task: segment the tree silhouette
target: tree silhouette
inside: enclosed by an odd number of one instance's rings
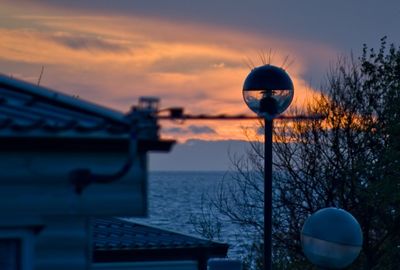
[[[400,264],[400,231],[398,227],[400,223],[400,179],[399,175],[400,149],[400,49],[392,44],[387,47],[386,38],[382,38],[379,50],[369,49],[365,44],[360,58],[342,58],[329,71],[323,93],[310,105],[305,109],[307,114],[321,114],[327,117],[323,120],[302,121],[275,125],[274,166],[273,251],[274,269],[313,269],[311,265],[304,259],[300,243],[300,232],[306,218],[319,209],[334,206],[342,208],[353,214],[361,225],[364,237],[362,253],[350,269],[397,269]],[[244,257],[247,267],[261,269],[263,229],[263,146],[261,141],[251,140],[251,149],[246,156],[232,158],[233,171],[219,188],[214,196],[210,197],[207,206],[217,212],[212,218],[221,226],[221,218],[239,225],[241,232],[247,234],[247,253]],[[208,222],[203,228],[212,228],[210,219],[196,219],[197,224]]]

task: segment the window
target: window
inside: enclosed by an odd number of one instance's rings
[[[21,256],[21,241],[18,239],[0,239],[0,269],[5,270],[21,270],[20,264]]]
[[[34,236],[32,230],[15,229],[17,230],[0,229],[0,270],[33,270],[33,240]]]

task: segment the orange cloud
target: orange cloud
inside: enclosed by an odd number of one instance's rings
[[[229,114],[250,113],[243,101],[241,89],[244,80],[250,70],[244,63],[246,57],[258,58],[257,53],[260,49],[279,47],[272,59],[272,64],[282,64],[287,54],[297,61],[287,69],[295,84],[295,106],[302,107],[316,91],[308,87],[302,75],[307,68],[305,57],[296,54],[296,49],[300,46],[316,47],[314,51],[325,57],[331,53],[329,48],[301,41],[294,42],[273,37],[262,37],[229,29],[190,24],[184,25],[176,23],[138,17],[131,18],[112,16],[49,16],[45,14],[33,15],[15,16],[12,20],[19,21],[22,27],[0,27],[0,72],[10,74],[5,63],[12,62],[19,66],[20,77],[35,82],[37,73],[25,71],[31,65],[45,65],[45,72],[41,82],[46,86],[109,106],[126,112],[138,97],[147,95],[160,96],[164,107],[175,106],[184,106],[189,113]],[[198,125],[209,127],[214,132],[196,132],[197,128],[187,129],[179,135],[181,139],[197,138],[206,139],[244,139],[242,128],[248,122],[206,122]],[[169,132],[174,123],[163,122],[166,136],[178,136],[176,132]],[[260,60],[253,60],[257,64],[262,64]]]

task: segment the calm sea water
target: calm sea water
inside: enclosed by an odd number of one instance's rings
[[[191,215],[199,215],[201,210],[201,203],[202,195],[206,196],[213,193],[222,180],[225,174],[224,172],[153,172],[149,174],[149,218],[134,219],[140,222],[175,231],[196,236],[200,236],[196,231],[191,221]],[[241,247],[237,245],[237,239],[239,232],[237,226],[228,222],[223,225],[221,233],[221,240],[230,244],[229,257],[240,257]]]

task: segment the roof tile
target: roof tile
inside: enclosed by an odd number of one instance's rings
[[[127,249],[131,250],[138,249],[165,249],[188,248],[227,246],[224,244],[186,235],[145,225],[114,218],[94,219],[93,231],[94,235],[94,246],[95,250],[110,250]]]
[[[127,134],[129,130],[129,124],[124,114],[101,106],[59,93],[55,91],[24,82],[15,79],[0,75],[0,136],[8,136],[12,135],[23,136],[31,136],[33,133],[45,136],[51,134],[74,136],[87,136],[92,134],[115,135]]]

